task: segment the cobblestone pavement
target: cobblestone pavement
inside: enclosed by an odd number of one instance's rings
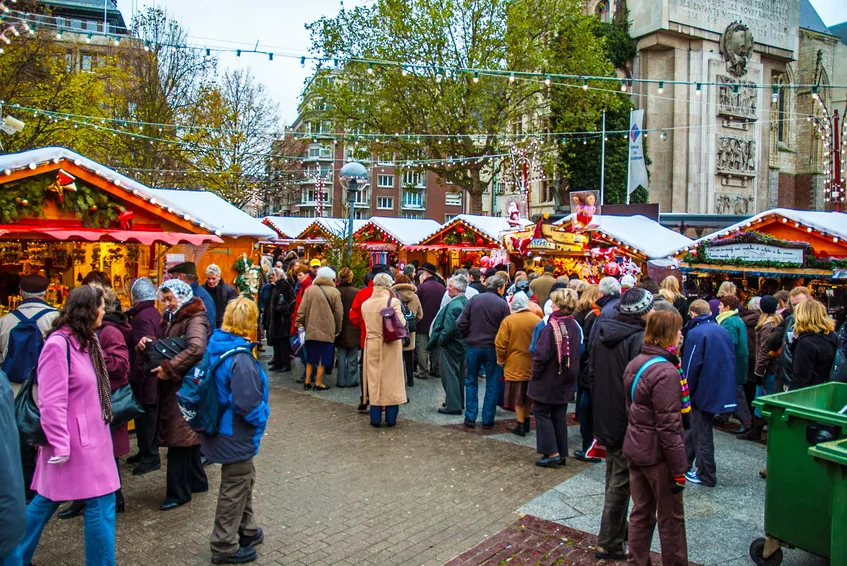
[[[259,547],[259,564],[313,565],[380,564],[442,564],[514,523],[516,509],[586,467],[571,461],[565,469],[551,470],[534,467],[535,450],[445,427],[402,419],[394,429],[374,429],[351,407],[295,389],[293,374],[281,374],[288,388],[271,388],[272,417],[256,463],[258,476],[254,496],[255,513],[266,534],[265,544]],[[167,513],[157,510],[164,496],[164,469],[141,477],[130,476],[128,466],[122,468],[128,510],[117,519],[117,561],[119,565],[188,565],[209,563],[209,542],[219,481],[219,466],[209,466],[210,493],[196,494],[192,503]],[[81,518],[63,522],[55,519],[49,523],[33,562],[38,566],[84,564]],[[355,397],[358,391],[348,389],[332,391]],[[417,387],[412,397],[424,398]]]

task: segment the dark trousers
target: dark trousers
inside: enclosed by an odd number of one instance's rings
[[[166,490],[166,501],[185,503],[191,500],[193,493],[208,491],[208,483],[206,475],[201,463],[200,445],[188,447],[174,447],[168,448],[167,459]]]
[[[566,420],[567,404],[556,405],[543,403],[536,401],[533,406],[533,413],[536,419],[537,453],[547,456],[559,453],[563,460],[568,454],[567,422]]]
[[[152,462],[160,463],[160,457],[158,449],[155,442],[155,429],[156,425],[155,418],[156,405],[143,405],[144,413],[134,419],[138,454],[141,463]]]
[[[359,356],[359,376],[360,398],[360,405],[367,405],[369,400],[365,397],[364,386],[363,365],[364,359],[364,355]]]
[[[689,467],[695,465],[695,458],[699,478],[705,486],[712,487],[716,486],[716,466],[714,450],[713,421],[715,415],[697,409],[696,407],[692,407],[691,414],[691,425],[689,430],[685,431],[685,446]]]
[[[465,389],[463,385],[465,380],[466,370],[466,363],[465,352],[455,355],[449,354],[445,348],[439,349],[440,361],[440,370],[442,385],[445,392],[446,400],[446,410],[459,412],[464,409],[465,398]]]
[[[627,521],[630,493],[630,478],[628,462],[622,452],[622,448],[611,448],[607,446],[605,462],[606,468],[604,505],[597,545],[609,552],[622,551],[627,534]]]
[[[26,500],[29,501],[35,497],[36,493],[31,487],[35,471],[38,451],[37,447],[27,445],[22,442],[20,444],[21,457],[24,480],[24,485],[26,492]]]
[[[582,447],[583,451],[587,451],[590,447],[592,443],[594,435],[593,410],[593,402],[591,396],[591,391],[588,389],[580,389],[577,395],[577,405],[576,410],[580,425],[580,432],[582,439]]]
[[[650,548],[655,528],[658,521],[662,561],[662,566],[688,566],[688,561],[683,500],[683,493],[672,494],[671,489],[675,483],[665,461],[653,466],[645,467],[630,466],[630,483],[633,506],[630,518],[628,542],[629,560],[627,564],[635,566],[649,566],[650,562]]]
[[[252,496],[255,479],[255,469],[252,458],[245,461],[221,465],[221,481],[210,547],[213,558],[226,558],[236,553],[239,548],[238,540],[240,535],[253,536],[257,534],[258,528],[253,516]]]
[[[370,413],[370,422],[374,424],[380,424],[382,421],[382,414],[384,409],[386,425],[395,425],[399,412],[399,405],[386,406],[384,407],[371,405],[369,409]]]
[[[292,353],[290,339],[289,337],[283,337],[273,340],[275,367],[283,368],[285,369],[291,367],[291,355]]]
[[[415,350],[404,350],[402,354],[405,371],[406,383],[407,387],[413,387],[414,384]]]

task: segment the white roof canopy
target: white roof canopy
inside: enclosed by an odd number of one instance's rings
[[[679,249],[687,247],[693,243],[690,238],[671,230],[648,218],[640,215],[626,216],[616,216],[598,215],[593,217],[592,223],[597,225],[596,231],[600,232],[609,238],[620,242],[625,246],[629,246],[644,254],[650,259],[667,257]],[[570,215],[554,223],[558,225],[565,225],[571,222],[574,215]]]
[[[441,226],[437,221],[429,219],[409,219],[390,217],[371,217],[366,224],[372,224],[395,239],[403,246],[414,245],[438,230]]]

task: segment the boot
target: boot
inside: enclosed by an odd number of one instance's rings
[[[765,423],[763,419],[756,417],[755,419],[754,426],[750,428],[747,432],[737,435],[736,438],[742,440],[747,440],[756,442],[760,442],[762,439],[762,433]]]
[[[122,493],[122,489],[119,488],[115,493],[115,513],[123,513],[125,510],[125,506],[124,497]]]
[[[531,431],[530,422],[529,418],[527,418],[527,419],[523,424],[524,433],[527,434]]]
[[[524,422],[518,422],[516,427],[510,431],[514,434],[521,437],[525,437],[526,435],[526,429],[525,427],[526,423]]]
[[[85,501],[76,500],[71,503],[71,505],[58,513],[58,517],[63,520],[77,517],[82,513],[85,507]]]

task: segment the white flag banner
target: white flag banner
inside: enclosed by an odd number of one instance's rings
[[[648,189],[648,178],[642,143],[643,135],[642,127],[644,110],[631,110],[629,134],[629,153],[628,172],[627,195],[629,195],[633,192],[640,186]]]

